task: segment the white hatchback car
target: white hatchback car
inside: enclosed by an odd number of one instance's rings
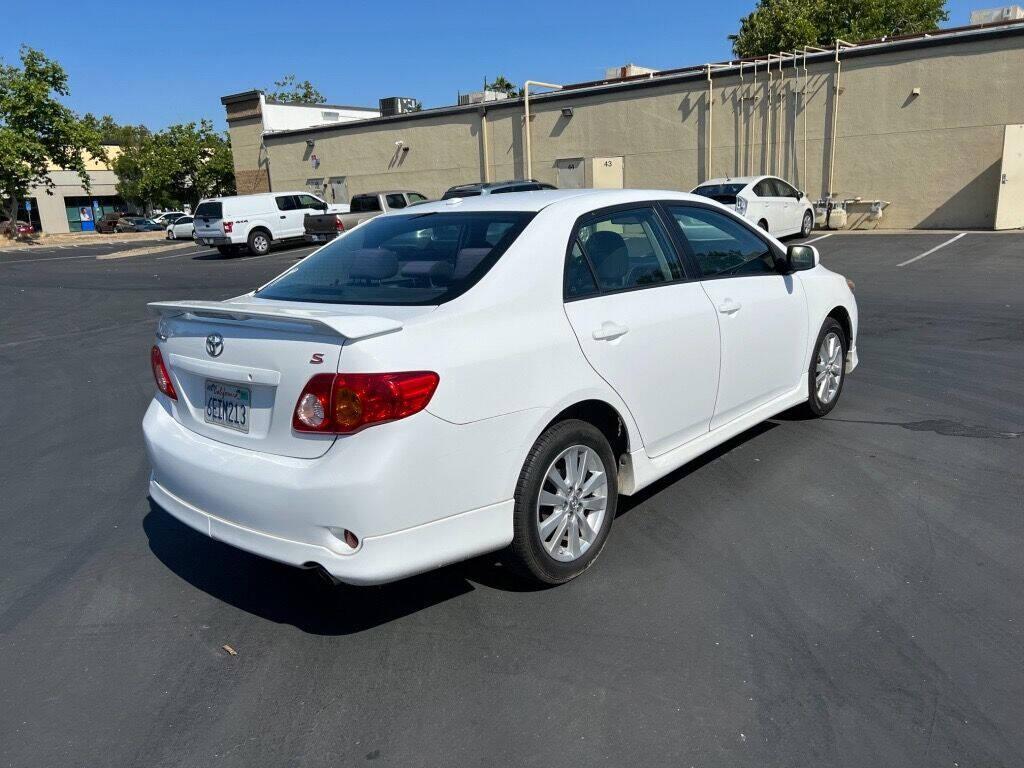
[[[777,237],[796,235],[807,237],[811,233],[814,222],[814,212],[812,203],[804,194],[784,180],[771,176],[744,177],[712,179],[695,188],[694,193],[720,202]]]
[[[370,220],[328,244],[256,291],[227,301],[173,301],[150,304],[161,315],[150,359],[158,391],[144,418],[145,440],[153,468],[149,494],[160,507],[204,534],[280,562],[321,569],[335,579],[360,585],[386,582],[510,545],[509,564],[544,583],[561,583],[579,574],[597,558],[610,532],[619,494],[632,494],[706,451],[783,410],[802,404],[815,416],[829,412],[840,398],[845,374],[856,366],[857,307],[847,280],[823,267],[813,246],[783,245],[715,202],[685,193],[626,190],[564,190],[497,195],[428,203]]]

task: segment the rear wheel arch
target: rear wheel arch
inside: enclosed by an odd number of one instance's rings
[[[617,461],[630,452],[630,437],[627,425],[618,410],[606,401],[597,399],[585,399],[563,409],[550,420],[541,430],[541,434],[559,422],[575,419],[589,423],[599,430],[608,441]]]

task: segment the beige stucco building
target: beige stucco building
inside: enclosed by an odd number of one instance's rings
[[[103,214],[124,208],[123,201],[118,197],[116,189],[117,177],[109,165],[119,153],[121,148],[107,145],[106,150],[108,157],[106,161],[86,156],[85,165],[90,181],[90,190],[86,191],[77,172],[63,169],[51,164],[47,172],[53,186],[40,185],[30,189],[27,199],[19,201],[19,219],[32,222],[37,231],[49,233],[65,233],[73,231],[82,231],[84,217],[86,230]]]
[[[531,163],[527,161],[522,98],[289,130],[265,130],[259,96],[227,97],[228,122],[239,180],[255,177],[269,189],[310,188],[337,200],[365,191],[392,188],[415,189],[433,198],[456,183],[526,177],[529,164],[534,178],[561,186],[622,186],[636,188],[689,189],[710,177],[770,173],[786,178],[813,198],[863,199],[864,204],[850,206],[850,222],[857,227],[993,228],[998,206],[1017,206],[1024,217],[1024,203],[1002,183],[1005,127],[1024,123],[1024,23],[1016,22],[945,30],[928,35],[864,43],[836,50],[688,68],[566,87],[560,91],[530,96]],[[869,201],[889,202],[881,222],[868,220]]]

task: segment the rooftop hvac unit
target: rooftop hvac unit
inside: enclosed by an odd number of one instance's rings
[[[620,67],[607,68],[605,72],[605,80],[619,79],[639,75],[656,73],[658,70],[629,63]]]
[[[388,97],[379,100],[379,108],[382,117],[394,116],[411,112],[417,112],[421,110],[422,106],[420,101],[416,99],[408,97]]]
[[[1024,8],[1018,5],[1014,5],[1004,7],[972,10],[970,17],[970,25],[1010,21],[1019,20],[1024,20]]]
[[[486,90],[467,93],[459,93],[458,102],[459,106],[503,100],[509,98],[509,94],[503,91]]]

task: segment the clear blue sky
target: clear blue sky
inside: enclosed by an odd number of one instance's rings
[[[528,78],[563,83],[600,79],[605,68],[630,62],[662,69],[729,59],[728,35],[736,30],[739,18],[751,10],[755,0],[715,0],[711,2],[592,0],[527,1],[500,3],[477,0],[362,2],[283,2],[279,1],[135,3],[107,5],[12,1],[13,7],[4,9],[0,56],[9,63],[16,61],[19,44],[31,44],[62,63],[70,75],[72,94],[68,104],[79,113],[111,114],[120,122],[143,123],[153,129],[206,117],[224,127],[220,96],[270,84],[287,72],[312,81],[332,103],[376,106],[378,97],[409,96],[421,99],[427,108],[456,103],[457,92],[479,89],[485,76],[503,74],[517,84]],[[991,0],[951,0],[949,26],[967,24],[970,8],[1000,4]]]

